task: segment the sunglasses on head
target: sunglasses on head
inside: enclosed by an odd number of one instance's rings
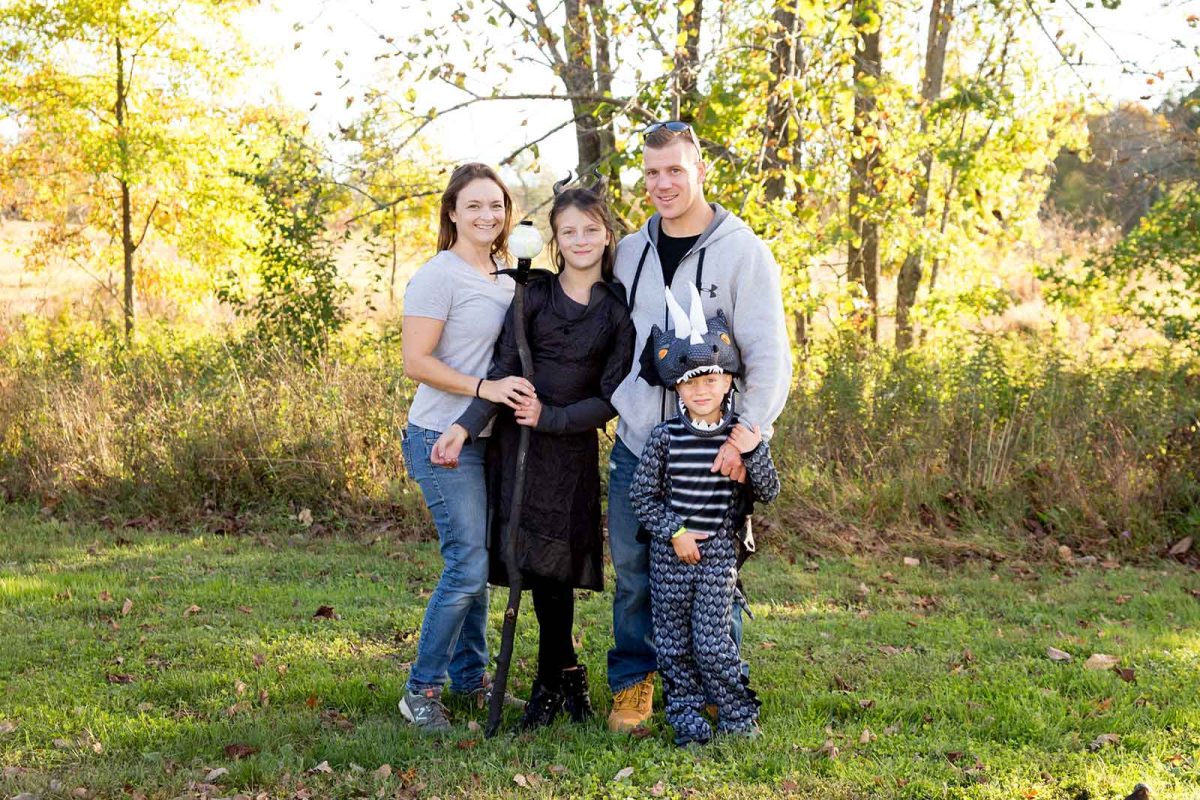
[[[693,128],[689,123],[678,120],[668,120],[666,121],[657,121],[649,124],[641,131],[643,139],[661,129],[665,129],[671,133],[680,134],[686,133],[690,139],[696,146],[699,151],[701,148],[697,134]]]
[[[677,120],[669,120],[667,121],[658,121],[648,124],[642,131],[643,136],[650,135],[656,131],[664,128],[673,133],[681,133],[693,130],[689,123]]]

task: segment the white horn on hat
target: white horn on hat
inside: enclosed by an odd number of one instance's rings
[[[672,294],[670,288],[665,288],[665,293],[667,305],[672,319],[674,330],[674,334],[676,338],[688,338],[692,332],[689,318]]]
[[[689,284],[691,295],[690,322],[690,343],[700,345],[703,341],[703,335],[708,332],[708,326],[705,317],[701,298],[695,285]]]

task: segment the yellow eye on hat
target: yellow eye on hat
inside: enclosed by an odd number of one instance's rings
[[[658,357],[661,361],[669,352],[668,348],[663,348],[658,351]]]
[[[719,337],[723,343],[727,345],[731,345],[731,341],[729,336],[724,333],[720,333]]]

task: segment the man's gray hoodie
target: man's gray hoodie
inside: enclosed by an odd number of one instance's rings
[[[759,425],[765,438],[770,436],[773,424],[784,407],[791,381],[791,358],[782,302],[780,270],[767,246],[743,221],[713,202],[714,219],[679,264],[671,284],[671,292],[685,310],[691,306],[689,285],[697,285],[707,319],[721,309],[730,322],[733,338],[741,354],[744,372],[737,412],[748,427]],[[640,230],[624,238],[617,247],[615,275],[626,288],[636,332],[637,351],[640,355],[654,324],[665,330],[671,327],[665,299],[662,269],[656,250],[661,218],[656,212]],[[636,363],[610,399],[619,414],[617,435],[634,454],[639,456],[652,427],[676,414],[677,402],[674,391],[650,385],[639,376],[640,364]],[[703,256],[702,275],[696,277]]]

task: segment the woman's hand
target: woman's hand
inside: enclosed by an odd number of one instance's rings
[[[449,429],[441,434],[433,447],[430,459],[432,464],[446,468],[457,468],[462,449],[468,437],[468,432],[464,427],[456,423],[451,425]]]
[[[518,423],[533,428],[537,426],[542,408],[542,404],[536,396],[531,399],[524,402],[515,412],[515,418]]]
[[[506,405],[515,410],[519,410],[525,400],[537,398],[533,385],[525,378],[518,376],[510,376],[497,380],[484,380],[479,389],[479,396],[492,402]]]

